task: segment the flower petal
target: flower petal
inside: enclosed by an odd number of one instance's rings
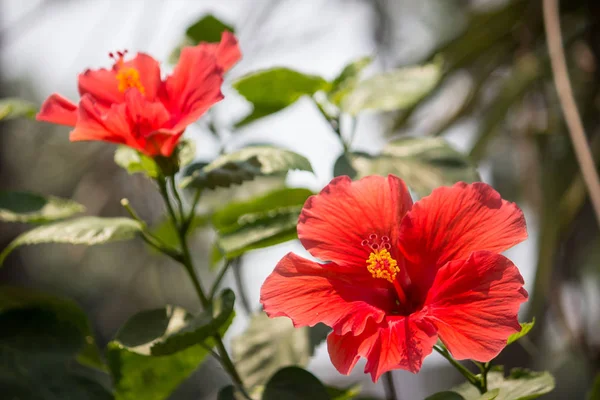
[[[176,130],[182,130],[201,116],[214,104],[223,98],[220,88],[223,81],[222,70],[217,64],[215,56],[198,47],[185,47],[182,51],[179,61],[172,75],[168,77],[165,83],[166,97],[165,102],[173,118],[172,128]]]
[[[92,95],[96,101],[106,106],[110,106],[111,104],[124,102],[125,97],[124,93],[118,90],[118,81],[116,77],[117,72],[113,69],[103,69],[93,70],[89,69],[78,75],[78,88],[79,92],[82,97],[86,94]]]
[[[141,84],[144,89],[144,97],[150,101],[154,101],[161,85],[160,68],[159,62],[149,55],[142,53],[138,53],[134,58],[123,63],[123,68],[135,68],[139,73],[139,77]]]
[[[437,338],[436,329],[432,324],[424,319],[422,314],[413,314],[405,317],[388,317],[379,325],[372,323],[360,336],[355,336],[350,333],[343,335],[332,333],[327,337],[328,350],[333,364],[340,373],[348,375],[361,356],[367,358],[365,373],[370,373],[375,383],[383,373],[395,369],[403,369],[415,373],[420,370],[424,358],[431,353]]]
[[[37,121],[41,121],[70,126],[75,126],[77,119],[77,110],[78,108],[76,104],[58,94],[53,94],[47,98],[42,105],[40,110],[36,117]]]
[[[108,108],[98,105],[93,97],[86,93],[80,100],[78,120],[74,130],[70,134],[70,141],[86,141],[91,140],[106,141],[116,143],[124,143],[130,145],[135,144],[126,141],[131,136],[129,124],[126,117],[124,104],[118,105],[114,105]]]
[[[456,359],[472,359],[483,362],[491,361],[505,346],[508,336],[521,330],[517,317],[520,304],[527,300],[528,295],[523,287],[523,279],[515,265],[506,257],[487,251],[473,252],[467,260],[449,262],[439,270],[425,302],[428,317],[437,328],[440,338]]]
[[[239,47],[238,42],[234,34],[228,31],[224,31],[222,34],[221,40],[216,49],[216,54],[217,62],[224,71],[228,71],[241,57],[241,52]]]
[[[407,264],[408,272],[413,283],[424,294],[429,287],[438,269],[448,261],[466,259],[472,251],[485,250],[499,253],[519,243],[527,238],[526,224],[522,211],[514,204],[502,199],[498,193],[490,186],[481,182],[472,184],[460,182],[451,187],[442,187],[433,191],[431,195],[416,202],[410,212],[403,218],[400,229],[400,242]]]
[[[391,310],[395,304],[392,289],[376,287],[369,285],[375,280],[368,274],[351,274],[334,264],[321,265],[289,252],[277,265],[275,269],[262,286],[260,299],[265,311],[270,317],[285,316],[291,318],[295,326],[313,326],[320,322],[332,327],[339,335],[351,332],[356,335],[361,333],[369,321],[381,322],[387,310]]]
[[[107,106],[114,103],[121,103],[125,101],[125,91],[119,91],[117,75],[119,69],[128,68],[134,68],[139,74],[139,80],[144,92],[144,96],[150,101],[154,101],[156,97],[161,84],[159,63],[152,57],[144,53],[138,53],[133,59],[123,62],[119,68],[115,66],[111,69],[87,70],[78,76],[78,87],[81,97],[85,94],[90,94],[99,102]]]
[[[387,178],[379,176],[369,176],[353,182],[346,176],[336,177],[318,194],[308,198],[299,217],[298,236],[304,246],[312,255],[325,261],[333,261],[340,266],[364,268],[371,250],[368,246],[361,246],[361,242],[372,234],[390,237],[392,245],[398,242],[397,228],[402,217],[413,205],[404,181],[390,174]]]

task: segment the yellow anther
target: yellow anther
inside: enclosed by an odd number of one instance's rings
[[[141,83],[139,71],[137,69],[129,67],[119,69],[116,75],[118,82],[118,91],[123,92],[130,88],[137,88],[141,94],[145,94],[145,89]]]
[[[367,260],[367,268],[374,278],[382,278],[387,280],[392,283],[394,282],[396,275],[400,270],[395,259],[393,259],[386,247],[372,252]]]

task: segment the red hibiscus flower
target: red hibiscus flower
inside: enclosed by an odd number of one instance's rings
[[[298,237],[310,254],[329,263],[320,264],[289,253],[278,264],[261,288],[261,302],[270,317],[287,316],[298,326],[313,326],[320,322],[333,328],[326,341],[333,365],[343,374],[349,374],[361,356],[368,360],[365,369],[375,382],[383,372],[398,368],[417,373],[439,337],[456,359],[472,359],[484,362],[491,360],[503,349],[510,334],[520,331],[517,315],[521,303],[527,299],[522,277],[512,262],[499,253],[526,239],[527,235],[523,214],[517,206],[502,199],[498,193],[484,183],[458,183],[451,187],[441,187],[414,204],[403,181],[392,175],[386,177],[372,176],[353,182],[347,177],[337,177],[317,195],[311,196],[304,205],[298,224]]]
[[[43,104],[37,116],[38,120],[75,127],[70,134],[70,141],[95,140],[124,144],[151,156],[170,156],[187,126],[198,119],[211,106],[223,98],[220,88],[223,80],[223,73],[232,67],[241,56],[237,41],[232,33],[224,31],[220,44],[201,43],[197,46],[184,48],[172,74],[162,81],[158,62],[147,54],[139,53],[131,60],[125,61],[125,52],[110,55],[115,61],[111,69],[88,70],[78,76],[78,87],[81,98],[78,106],[58,94],[52,94]]]

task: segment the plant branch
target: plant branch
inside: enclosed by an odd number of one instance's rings
[[[229,268],[234,261],[232,260],[226,260],[225,264],[221,269],[218,275],[213,283],[212,287],[209,293],[209,299],[212,301],[224,276],[229,269]]]
[[[247,315],[252,315],[252,308],[248,299],[243,282],[241,274],[241,266],[242,262],[241,257],[238,257],[233,260],[232,259],[234,277],[235,283],[237,287],[242,307]]]
[[[555,85],[576,156],[582,173],[583,178],[588,190],[598,223],[600,226],[600,181],[586,137],[582,122],[575,102],[573,92],[569,78],[563,46],[561,33],[559,7],[559,0],[543,0],[544,22]]]
[[[470,383],[474,386],[479,390],[481,394],[485,393],[481,380],[479,379],[465,367],[453,358],[446,349],[444,349],[438,345],[434,345],[433,348],[440,354],[449,361],[451,365],[455,367],[467,380]]]
[[[180,216],[180,220],[183,225],[185,222],[185,218],[186,218],[183,206],[183,203],[176,187],[175,177],[173,176],[168,180],[170,181],[171,189],[175,198],[178,208]]]
[[[386,394],[386,399],[389,400],[398,400],[397,393],[395,387],[395,385],[393,379],[392,371],[388,371],[384,374],[384,378],[383,382]]]

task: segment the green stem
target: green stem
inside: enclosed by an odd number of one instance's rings
[[[205,294],[199,279],[195,271],[186,238],[186,233],[183,228],[183,225],[180,226],[168,195],[166,183],[164,178],[157,179],[161,194],[177,232],[182,252],[182,257],[181,262],[189,276],[200,301],[204,309],[209,309],[211,306],[211,301]],[[245,390],[242,380],[228,354],[220,334],[216,332],[213,336],[219,357],[219,361],[225,370],[230,376],[233,382],[243,396],[250,400],[252,400]],[[174,188],[176,193],[176,186]]]
[[[195,209],[199,201],[202,190],[201,188],[197,188],[195,192],[194,197],[191,204],[190,210],[188,215],[185,219],[184,223],[182,227],[182,229],[186,235],[192,223],[195,216]]]
[[[484,392],[481,380],[472,373],[465,367],[453,358],[448,351],[444,349],[437,345],[434,345],[434,349],[445,358],[449,361],[451,365],[455,367],[467,380],[470,383],[474,386],[479,390],[481,394],[486,393]]]
[[[225,264],[222,268],[215,280],[209,293],[209,299],[212,301],[225,274],[229,269],[233,262],[233,260],[227,260]]]
[[[171,189],[175,198],[178,207],[180,218],[180,222],[181,220],[182,224],[185,222],[185,213],[183,207],[183,203],[179,194],[176,187],[175,177],[173,176],[168,180],[170,181]]]

